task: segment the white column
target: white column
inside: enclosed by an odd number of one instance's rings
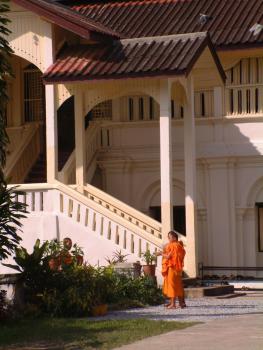
[[[187,79],[187,101],[184,116],[184,153],[185,175],[185,199],[186,221],[187,247],[186,247],[188,258],[186,261],[186,270],[190,277],[196,277],[198,266],[198,254],[197,231],[196,194],[196,153],[195,130],[194,98],[194,94],[193,77],[190,75]]]
[[[171,115],[170,108],[171,92],[170,83],[167,78],[167,80],[161,80],[160,85],[160,158],[161,180],[161,207],[162,229],[163,238],[164,242],[167,238],[167,235],[170,230],[173,229],[173,189],[172,166],[172,147],[171,124]]]
[[[83,98],[83,91],[77,88],[74,100],[75,112],[75,143],[76,165],[76,183],[79,191],[83,192],[83,187],[86,182],[86,155],[85,132],[85,127]]]
[[[58,170],[57,154],[58,150],[57,129],[57,105],[56,86],[52,85],[46,85],[45,88],[46,110],[46,148],[47,156],[47,183],[54,183],[56,179]],[[52,25],[53,24],[47,23],[46,26],[44,42],[45,48],[43,60],[45,70],[53,63],[54,59],[54,55]]]
[[[56,96],[56,87],[53,85],[45,85],[46,101],[46,149],[47,155],[46,153],[47,161],[47,183],[54,183],[56,179],[58,170],[58,151],[57,128],[57,119]]]

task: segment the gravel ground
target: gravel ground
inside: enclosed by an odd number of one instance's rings
[[[228,317],[242,315],[250,315],[263,314],[263,292],[249,293],[244,296],[240,296],[233,298],[229,298],[219,299],[214,297],[210,297],[197,299],[190,299],[186,300],[187,308],[183,309],[167,310],[163,305],[145,308],[136,309],[121,311],[116,311],[108,313],[106,316],[97,318],[92,318],[92,320],[115,319],[145,318],[155,320],[178,321],[194,321],[205,322]]]

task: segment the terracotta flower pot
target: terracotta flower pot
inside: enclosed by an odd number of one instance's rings
[[[83,264],[83,256],[79,255],[76,256],[77,265],[80,266]]]
[[[96,317],[99,316],[103,316],[107,314],[108,309],[108,305],[106,304],[100,304],[102,305],[98,305],[93,307],[91,313],[92,311],[92,316]]]
[[[64,256],[63,256],[62,260],[65,265],[69,265],[72,264],[73,260],[73,259],[72,255],[68,254]]]
[[[155,277],[155,275],[156,265],[143,265],[143,271],[145,276]]]
[[[54,271],[58,270],[59,264],[59,262],[57,258],[51,258],[48,262],[50,270]]]
[[[69,238],[67,237],[63,239],[63,245],[65,249],[70,250],[72,247],[72,240]]]

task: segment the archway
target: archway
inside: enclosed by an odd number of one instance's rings
[[[7,132],[10,140],[8,157],[7,161],[10,161],[8,169],[9,169],[11,182],[16,181],[16,183],[31,182],[46,182],[46,172],[45,141],[46,137],[45,104],[45,90],[42,79],[42,72],[32,63],[16,55],[12,55],[10,61],[13,73],[13,77],[8,77],[8,91],[9,101],[7,106],[6,121]],[[16,161],[15,153],[21,150],[26,150],[26,147],[30,147],[30,155],[25,151],[20,154]],[[19,170],[15,171],[18,166]]]

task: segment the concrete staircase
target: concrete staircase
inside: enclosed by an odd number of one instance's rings
[[[40,154],[35,163],[29,172],[24,182],[27,183],[43,183],[47,182],[46,171],[46,154],[42,153],[43,154]]]

